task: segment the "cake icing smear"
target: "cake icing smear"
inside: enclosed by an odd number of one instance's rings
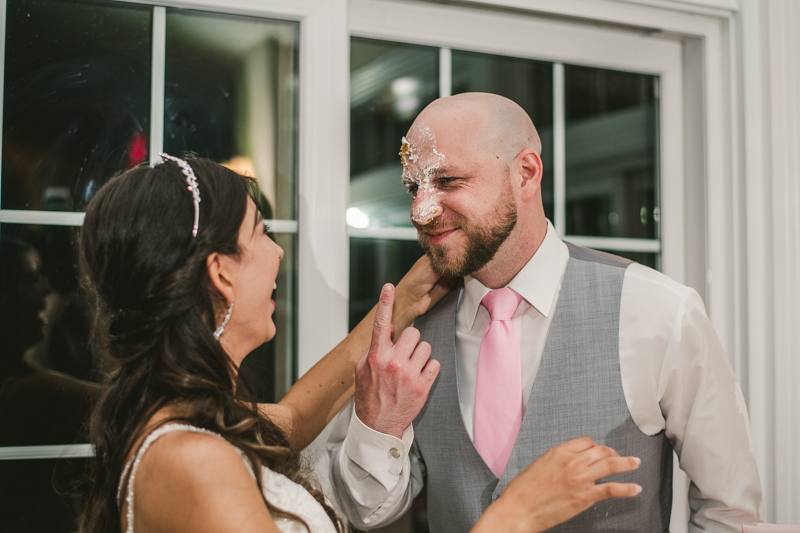
[[[400,155],[403,166],[402,182],[416,198],[411,211],[411,220],[422,226],[435,223],[436,218],[443,213],[443,208],[440,204],[442,193],[436,186],[436,180],[439,171],[445,159],[445,155],[437,150],[436,140],[432,131],[426,127],[417,127],[415,124],[409,132],[410,140],[404,136],[401,140],[401,146]]]

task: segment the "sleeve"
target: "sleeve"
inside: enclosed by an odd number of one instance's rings
[[[372,529],[389,523],[397,519],[410,508],[412,501],[423,487],[423,466],[417,449],[413,445],[413,429],[411,425],[405,430],[401,439],[375,431],[360,421],[354,411],[354,402],[350,400],[332,422],[333,426],[327,445],[331,466],[331,479],[340,508],[350,522],[358,529]]]
[[[731,533],[741,531],[742,524],[754,524],[764,518],[764,505],[747,411],[742,392],[729,362],[708,318],[702,301],[695,291],[687,289],[680,302],[666,350],[658,384],[659,403],[665,422],[665,432],[679,458],[680,466],[689,476],[690,532]]]

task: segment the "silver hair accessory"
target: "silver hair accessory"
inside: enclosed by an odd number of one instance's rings
[[[174,162],[178,165],[186,179],[187,184],[187,188],[192,194],[194,206],[194,223],[191,236],[196,237],[198,232],[199,225],[200,203],[201,199],[198,185],[195,173],[187,161],[165,153],[159,153],[160,157],[165,160],[169,160]]]
[[[214,339],[218,341],[224,332],[227,325],[231,317],[234,306],[235,301],[232,301],[222,322],[220,326],[214,331],[213,335]]]

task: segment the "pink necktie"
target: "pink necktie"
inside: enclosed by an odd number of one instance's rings
[[[523,412],[521,376],[521,360],[519,339],[511,319],[523,298],[509,287],[489,292],[482,300],[492,319],[484,334],[480,347],[476,381],[474,424],[474,445],[486,463],[499,479],[502,475],[512,451],[521,425]]]

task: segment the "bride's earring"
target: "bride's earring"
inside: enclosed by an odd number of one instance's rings
[[[214,331],[213,335],[214,339],[218,341],[224,332],[227,325],[231,317],[234,306],[235,301],[232,301],[222,322],[220,326]]]

